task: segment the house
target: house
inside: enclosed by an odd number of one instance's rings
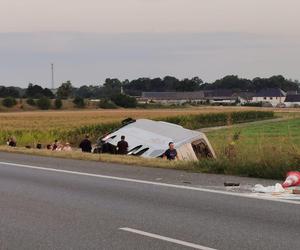
[[[178,153],[179,160],[198,160],[202,158],[215,158],[215,154],[212,147],[204,133],[183,128],[183,127],[175,124],[159,121],[154,121],[146,119],[139,119],[137,120],[132,120],[113,132],[99,139],[100,147],[105,148],[110,148],[112,153],[114,152],[118,142],[121,138],[122,135],[124,135],[129,145],[128,151],[128,155],[140,156],[147,158],[160,158],[168,147],[169,142],[173,142]]]
[[[217,89],[213,90],[209,90],[205,91],[205,99],[211,104],[232,104],[236,103],[238,98],[235,96],[234,95],[233,91],[224,89]]]
[[[221,89],[217,89],[213,90],[209,90],[190,92],[143,92],[141,97],[137,99],[140,103],[144,103],[153,102],[164,104],[181,104],[189,102],[192,103],[204,103],[224,105],[233,105],[237,103],[242,103],[240,104],[248,103],[253,95],[253,93],[247,93],[249,92],[241,93],[236,93],[231,90]]]
[[[243,104],[251,102],[254,93],[248,92],[234,92],[233,90],[221,89],[217,89],[215,90],[211,90],[205,91],[205,99],[209,101],[210,104],[230,105],[239,104],[237,103]]]
[[[264,88],[266,89],[262,89],[253,96],[252,101],[254,103],[260,103],[260,102],[264,103],[268,103],[272,105],[274,107],[279,106],[279,105],[284,103],[286,97],[286,93],[282,90],[279,88]]]
[[[300,107],[300,94],[290,94],[292,95],[287,95],[285,100],[284,103],[286,107]]]
[[[143,92],[141,98],[139,98],[139,102],[145,102],[143,103],[153,102],[165,104],[182,104],[188,102],[195,102],[193,103],[200,102],[204,102],[205,100],[203,91],[196,91],[194,92]]]
[[[233,96],[237,98],[239,103],[242,104],[244,104],[251,103],[254,95],[256,94],[252,92],[236,92],[238,93],[234,93]]]

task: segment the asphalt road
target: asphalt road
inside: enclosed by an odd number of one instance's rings
[[[288,249],[300,249],[300,220],[299,211],[300,205],[248,198],[244,197],[201,191],[200,187],[212,187],[221,186],[223,181],[238,181],[244,184],[251,184],[255,183],[270,184],[276,181],[269,181],[223,176],[196,174],[170,170],[143,168],[99,163],[0,153],[0,249],[145,249]]]

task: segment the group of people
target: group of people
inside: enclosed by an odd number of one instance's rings
[[[63,143],[62,143],[57,140],[55,140],[52,144],[48,144],[46,147],[47,150],[58,151],[72,151],[72,148],[69,142]]]
[[[164,153],[162,156],[163,159],[172,160],[178,160],[178,154],[176,149],[175,148],[175,144],[172,142],[171,141],[168,145],[169,147]],[[116,153],[120,155],[124,155],[128,154],[128,150],[129,146],[128,142],[126,140],[124,134],[123,136],[122,134],[121,139],[117,144],[116,151]],[[82,152],[92,153],[92,144],[90,140],[88,135],[86,135],[79,145],[79,148],[81,148]]]
[[[124,155],[128,153],[128,147],[129,147],[128,143],[125,139],[125,136],[121,136],[121,140],[119,141],[117,145],[116,152],[117,154]],[[82,152],[91,153],[92,151],[92,142],[90,140],[88,135],[86,135],[84,139],[80,142],[79,147],[82,151]]]
[[[73,150],[69,142],[63,143],[62,143],[57,140],[55,140],[52,144],[48,144],[46,147],[47,150],[58,151],[67,151],[69,152]],[[166,150],[162,156],[163,159],[172,160],[177,160],[178,156],[177,151],[173,142],[169,142],[169,148]],[[121,139],[117,144],[116,151],[116,153],[120,155],[124,155],[128,154],[128,150],[129,146],[128,142],[126,140],[124,134],[123,136],[122,134]],[[80,142],[79,147],[81,151],[87,153],[91,153],[92,151],[92,143],[89,138],[89,135],[86,135],[84,139]],[[16,147],[17,143],[16,138],[12,136],[7,141],[7,145],[12,147]],[[41,150],[42,146],[39,142],[36,147]]]

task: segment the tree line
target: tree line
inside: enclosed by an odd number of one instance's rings
[[[8,87],[0,86],[0,98],[25,98],[30,100],[28,102],[34,105],[34,99],[56,99],[57,107],[59,107],[62,99],[73,99],[76,106],[80,107],[84,106],[84,99],[101,99],[100,105],[111,108],[115,106],[132,107],[136,107],[136,100],[130,96],[139,96],[144,92],[163,92],[170,91],[174,92],[183,91],[195,91],[219,89],[229,89],[238,92],[246,91],[251,92],[256,92],[264,88],[280,88],[286,91],[299,91],[300,86],[299,81],[287,79],[280,75],[274,76],[267,78],[258,78],[251,79],[240,78],[235,75],[229,75],[210,83],[204,83],[199,77],[187,78],[180,80],[172,76],[167,76],[163,78],[139,78],[131,81],[127,80],[122,81],[116,78],[107,78],[103,84],[99,85],[84,85],[78,88],[74,87],[70,81],[66,81],[54,91],[48,88],[44,88],[39,85],[30,83],[27,88],[23,89],[18,87]]]

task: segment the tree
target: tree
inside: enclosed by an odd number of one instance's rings
[[[77,108],[84,108],[85,106],[85,104],[84,99],[78,96],[76,96],[73,101],[73,102]]]
[[[47,110],[50,109],[51,105],[50,99],[46,97],[40,97],[42,98],[38,99],[36,103],[39,108],[43,110]]]
[[[35,100],[31,98],[30,98],[26,100],[26,103],[31,106],[35,106],[36,104]]]
[[[118,108],[116,104],[110,100],[106,99],[102,99],[99,103],[99,108],[106,109],[114,109]]]
[[[187,78],[177,83],[177,85],[175,87],[176,91],[195,91],[200,90],[200,86],[203,82],[199,77],[195,77],[191,79],[189,79]]]
[[[61,109],[63,105],[62,100],[58,98],[56,100],[55,98],[54,105],[55,109]]]
[[[51,99],[53,99],[55,96],[51,90],[47,88],[44,88],[42,92],[42,95]]]
[[[2,100],[2,105],[8,108],[10,108],[16,105],[17,103],[15,99],[16,98],[10,97],[6,97],[6,98]]]
[[[92,87],[89,87],[85,85],[83,86],[82,86],[78,89],[76,90],[75,95],[80,97],[83,98],[91,98],[93,94]]]
[[[27,98],[40,98],[44,95],[42,93],[44,89],[42,87],[38,85],[34,85],[31,83],[30,82],[26,90],[25,94]]]
[[[0,86],[0,97],[8,97],[19,98],[20,96],[19,88],[15,87],[8,87]]]
[[[116,94],[118,95],[114,95],[111,99],[115,104],[121,107],[128,108],[135,108],[137,106],[137,102],[135,98],[127,95],[121,94]]]
[[[62,83],[62,85],[58,88],[57,93],[57,97],[63,99],[67,99],[71,97],[72,97],[73,92],[73,88],[71,82],[69,81]]]

